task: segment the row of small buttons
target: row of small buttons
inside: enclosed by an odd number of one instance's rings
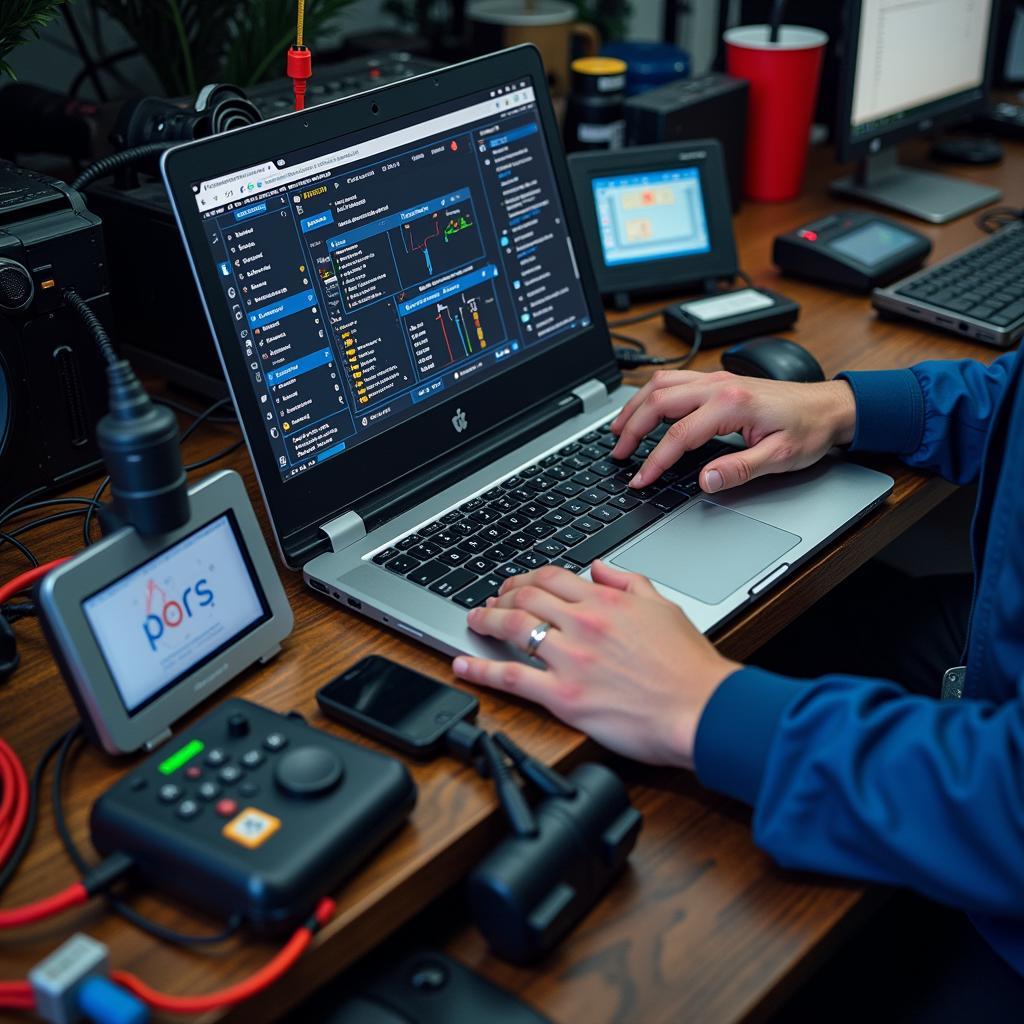
[[[231,817],[238,809],[237,801],[226,797],[218,800],[222,792],[222,786],[212,780],[206,779],[196,788],[199,801],[186,794],[180,786],[170,782],[162,784],[157,791],[159,801],[167,805],[176,804],[175,813],[181,820],[191,820],[199,815],[203,804],[217,800],[215,811],[220,817]],[[217,779],[221,785],[232,785],[239,783],[238,791],[243,797],[254,797],[259,791],[259,786],[253,781],[244,781],[246,772],[237,764],[230,764],[230,755],[221,748],[212,748],[205,754],[204,761],[209,768],[219,768]],[[258,747],[249,750],[238,759],[244,769],[253,770],[261,766],[266,760],[266,756]],[[263,742],[263,748],[273,753],[284,749],[289,743],[285,734],[275,732],[268,735]],[[183,774],[193,782],[203,778],[203,771],[199,765],[188,765]],[[133,781],[132,788],[138,790],[145,788],[145,779],[140,777]]]

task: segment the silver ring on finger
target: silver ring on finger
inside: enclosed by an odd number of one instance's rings
[[[552,627],[550,622],[541,622],[531,630],[527,641],[526,652],[530,657],[538,657],[537,651],[543,641]]]

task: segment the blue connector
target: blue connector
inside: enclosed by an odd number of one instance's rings
[[[130,992],[103,976],[91,976],[80,985],[76,994],[78,1009],[85,1018],[95,1024],[148,1024],[150,1015],[148,1006]]]

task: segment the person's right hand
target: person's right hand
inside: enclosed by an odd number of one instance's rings
[[[857,417],[852,389],[843,381],[797,383],[736,376],[727,372],[663,371],[659,371],[633,396],[610,426],[619,439],[610,456],[623,459],[631,455],[644,436],[664,420],[674,422],[629,483],[634,489],[652,484],[686,452],[698,448],[715,436],[739,431],[749,447],[711,461],[700,474],[701,488],[708,494],[738,485],[762,475],[802,469],[818,461],[833,446],[851,442]]]

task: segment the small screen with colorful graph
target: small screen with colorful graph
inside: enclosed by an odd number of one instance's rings
[[[711,246],[699,168],[690,167],[606,177],[593,178],[592,187],[604,261],[609,266],[708,253]]]

